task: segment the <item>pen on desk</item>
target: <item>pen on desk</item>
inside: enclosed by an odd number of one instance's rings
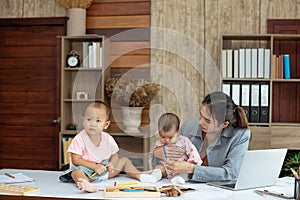
[[[296,179],[299,179],[299,176],[296,171],[292,168],[289,169],[291,170],[293,174]]]
[[[164,153],[165,159],[167,159],[167,155],[165,145],[161,146],[163,147],[163,151]]]
[[[267,190],[254,190],[254,192],[260,195],[268,195],[277,197],[285,199],[292,199],[295,197],[290,197],[286,196],[282,193],[278,193],[270,192]]]
[[[12,175],[8,173],[4,173],[5,175],[11,178],[15,179],[16,178]]]

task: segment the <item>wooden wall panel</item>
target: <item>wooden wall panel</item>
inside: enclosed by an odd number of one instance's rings
[[[120,73],[125,73],[132,69],[136,69],[140,77],[150,77],[149,69],[150,57],[150,36],[149,38],[150,31],[146,29],[142,31],[135,28],[146,28],[150,27],[150,0],[139,1],[135,0],[122,0],[120,1],[107,0],[95,2],[91,7],[87,8],[87,33],[93,33],[105,35],[107,37],[111,40],[110,45],[110,71],[111,76]],[[113,106],[113,114],[111,118],[111,124],[109,128],[109,132],[116,133],[122,133],[122,117],[121,110]],[[143,112],[141,130],[146,132],[147,128],[144,130],[143,127],[146,127],[149,122],[149,117],[148,110],[146,107]],[[120,143],[120,147],[122,148],[129,149],[124,144]],[[134,32],[134,28],[139,31]]]
[[[150,60],[149,55],[121,55],[123,56],[119,56],[116,58],[115,59],[113,58],[114,61],[112,62],[110,66],[112,69],[115,68],[126,68],[143,67],[148,66],[149,68],[149,64]]]
[[[57,17],[66,16],[67,13],[66,10],[57,3],[56,0],[37,0],[39,1],[33,0],[7,0],[3,1],[0,1],[1,12],[0,13],[0,18],[19,18],[40,17]]]
[[[142,66],[149,68],[150,57],[149,44],[149,33],[144,31],[131,34],[127,34],[127,31],[136,28],[145,28],[150,27],[150,0],[138,1],[133,1],[129,0],[125,1],[110,1],[101,2],[103,1],[96,2],[90,7],[87,10],[87,33],[93,33],[102,34],[111,39],[110,56],[111,54],[111,75],[121,72],[126,72],[135,67],[146,64],[149,66]],[[135,36],[134,34],[138,34],[139,33],[147,33],[145,34]],[[106,12],[100,12],[105,8]],[[122,13],[129,13],[123,16]],[[113,12],[109,12],[110,9]]]
[[[186,90],[185,85],[176,76],[183,77],[185,83],[190,84],[190,87],[195,89],[194,92],[196,96],[203,96],[204,84],[202,77],[205,74],[200,74],[204,68],[200,64],[199,59],[192,55],[192,52],[198,52],[203,51],[204,39],[204,12],[204,1],[193,0],[189,1],[172,1],[168,0],[164,1],[157,1],[153,0],[151,3],[151,26],[165,28],[167,29],[156,30],[156,32],[151,35],[151,57],[152,63],[156,63],[161,65],[163,67],[151,68],[151,76],[157,80],[164,80],[175,88],[167,88],[170,86],[167,86],[161,91],[164,101],[159,103],[164,104],[167,111],[176,113],[182,117],[183,113],[180,108],[185,105],[179,105],[181,96],[188,97],[192,95]],[[168,67],[175,70],[177,74],[174,78],[174,74],[169,72]],[[195,68],[201,71],[196,73]],[[196,63],[199,64],[199,66],[195,66]]]
[[[129,0],[121,2],[119,1],[109,1],[103,2],[105,1],[94,2],[94,5],[92,6],[87,9],[88,13],[88,16],[116,16],[143,15],[150,15],[150,8],[149,10],[150,5],[150,1],[145,0],[138,2],[140,1],[127,1]],[[112,5],[113,2],[113,7]]]
[[[149,27],[150,25],[150,17],[148,16],[140,15],[136,15],[134,16],[91,16],[87,17],[86,26],[87,29],[108,28],[136,28]]]

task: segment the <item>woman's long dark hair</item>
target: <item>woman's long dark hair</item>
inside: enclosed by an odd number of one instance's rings
[[[224,123],[222,122],[228,121],[230,125],[234,126],[232,127],[248,128],[248,121],[245,112],[243,108],[235,104],[231,97],[230,97],[226,94],[222,92],[217,91],[207,95],[202,102],[203,105],[207,105],[210,113],[214,119],[215,119],[220,123]]]

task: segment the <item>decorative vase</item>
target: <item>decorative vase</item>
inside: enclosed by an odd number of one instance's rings
[[[69,11],[69,19],[67,23],[67,35],[70,36],[78,36],[85,35],[86,33],[86,10],[81,8],[71,8],[67,11]]]
[[[143,107],[121,107],[123,118],[124,132],[128,134],[136,134],[140,133],[139,127],[141,123],[141,119]]]

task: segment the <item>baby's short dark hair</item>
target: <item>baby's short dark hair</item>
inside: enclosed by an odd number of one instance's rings
[[[92,107],[91,106],[95,108],[104,108],[106,111],[107,120],[111,119],[110,118],[110,107],[103,101],[97,100],[99,101],[92,102],[87,105],[84,112],[84,115],[88,107]]]
[[[180,122],[179,117],[176,115],[172,113],[165,113],[159,118],[158,123],[158,131],[160,132],[162,130],[166,132],[171,130],[173,127],[177,131],[179,130]]]

